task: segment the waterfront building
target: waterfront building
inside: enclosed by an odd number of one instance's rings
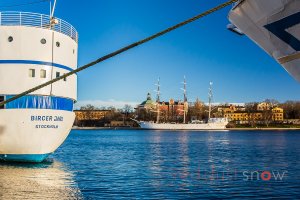
[[[257,110],[260,111],[268,110],[272,107],[271,103],[265,102],[261,102],[263,103],[259,103],[257,106]]]
[[[272,120],[276,122],[282,122],[284,120],[284,116],[283,114],[284,110],[282,108],[276,107],[272,109]]]
[[[188,109],[188,104],[187,102],[179,101],[181,100],[175,101],[174,99],[170,99],[168,102],[162,101],[163,102],[159,102],[159,108],[161,112],[165,113],[169,116],[183,116],[185,111]]]
[[[112,110],[74,110],[76,116],[74,124],[76,126],[104,126],[105,121],[105,117],[111,115]]]
[[[276,122],[274,123],[279,123],[283,122],[284,118],[283,112],[285,111],[282,108],[276,107],[268,110],[257,110],[252,112],[242,111],[237,111],[227,110],[225,111],[223,116],[229,119],[229,121],[234,121],[238,124],[245,124],[249,123],[250,120],[255,121],[259,123],[261,123],[266,120]]]
[[[219,113],[231,113],[239,111],[244,112],[245,110],[245,106],[232,104],[226,104],[224,105],[218,106],[218,109],[217,109]]]
[[[111,110],[74,110],[76,116],[76,120],[81,120],[79,121],[86,120],[99,120],[104,119],[104,118],[107,114],[111,112]]]
[[[181,100],[176,101],[172,98],[168,101],[156,101],[152,100],[150,93],[147,94],[147,99],[137,106],[137,113],[139,117],[147,112],[153,119],[157,114],[157,112],[160,112],[160,118],[164,121],[175,121],[179,119],[177,118],[182,118],[184,114],[184,112],[187,112],[189,107],[188,102],[180,101]]]
[[[155,110],[157,106],[157,103],[154,101],[153,101],[150,93],[147,93],[147,97],[145,101],[144,101],[140,104],[139,104],[137,108],[139,110],[137,111],[142,110]]]

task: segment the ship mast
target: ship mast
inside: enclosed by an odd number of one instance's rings
[[[213,96],[212,89],[213,82],[208,83],[210,84],[208,96],[209,98],[209,110],[208,121],[211,117],[211,112],[212,108],[211,110],[212,106],[211,105]]]
[[[184,75],[184,83],[183,81],[184,86],[183,90],[184,98],[184,105],[183,103],[184,107],[183,109],[184,115],[183,123],[185,124],[186,122],[186,107],[187,101],[186,86],[186,79]]]
[[[50,2],[50,20],[53,18],[56,5],[56,0],[54,0],[53,6],[52,8],[51,1]]]
[[[54,14],[56,6],[56,0],[54,0],[53,6],[52,7],[51,0],[50,1],[50,24],[49,28],[51,29],[55,28],[53,27],[59,23],[59,22],[56,18],[55,20]]]
[[[156,84],[157,88],[156,92],[157,94],[156,98],[157,108],[157,118],[156,123],[159,123],[160,117],[160,78],[158,78],[158,83]]]

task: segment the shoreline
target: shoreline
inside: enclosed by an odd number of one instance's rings
[[[293,131],[300,130],[300,128],[287,128],[281,127],[283,128],[274,128],[270,127],[272,128],[227,128],[223,130],[161,130],[164,131],[258,131],[256,130],[265,131],[279,131],[283,130],[287,131]],[[144,129],[137,127],[72,127],[72,130],[150,130],[148,129]],[[160,130],[158,129],[152,129],[155,130]]]

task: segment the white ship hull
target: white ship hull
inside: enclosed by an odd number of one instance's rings
[[[145,122],[139,122],[140,126],[142,129],[146,129],[165,130],[225,130],[228,123],[228,122],[211,123],[195,124],[179,124],[163,123]]]
[[[67,137],[71,129],[75,116],[74,112],[42,109],[18,109],[12,110],[8,109],[6,110],[1,110],[0,115],[0,160],[17,161],[40,162],[44,160],[47,156],[55,151],[64,141]]]

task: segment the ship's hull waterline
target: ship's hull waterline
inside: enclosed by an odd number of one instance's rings
[[[0,160],[13,161],[41,162],[50,154],[54,152],[64,141],[68,135],[71,129],[75,116],[74,112],[42,109],[18,109],[14,110],[2,110],[0,113]]]

